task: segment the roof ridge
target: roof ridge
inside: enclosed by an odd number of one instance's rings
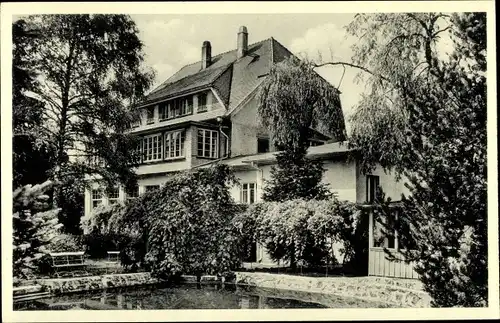
[[[201,63],[201,59],[197,61],[184,65],[175,73],[168,78],[171,78],[177,74],[183,69],[190,66]],[[270,37],[263,40],[258,41],[248,45],[248,47],[253,46],[257,44],[262,43],[269,40],[273,38],[274,37]],[[212,56],[212,59],[237,50],[238,49],[233,49],[218,54],[214,56]],[[164,83],[167,81],[165,81],[156,88],[159,90],[159,86],[160,87],[167,84],[171,84],[177,82],[177,81],[170,83]],[[198,74],[200,72],[199,70]],[[152,93],[155,91],[151,92]]]

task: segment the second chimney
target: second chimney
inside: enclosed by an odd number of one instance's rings
[[[241,26],[238,33],[237,44],[237,57],[238,59],[243,57],[246,55],[248,48],[248,34],[247,29],[245,26]]]
[[[204,69],[211,65],[211,45],[209,41],[205,41],[203,42],[202,51],[201,68]]]

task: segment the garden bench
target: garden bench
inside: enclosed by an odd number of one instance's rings
[[[119,260],[119,251],[107,251],[108,262],[113,263],[117,263]]]
[[[60,277],[62,273],[69,274],[74,277],[77,273],[86,275],[90,274],[85,270],[84,270],[87,265],[85,255],[83,251],[79,252],[68,252],[50,253],[52,261],[52,267],[54,268],[56,277]],[[77,268],[83,268],[79,271],[71,271]]]

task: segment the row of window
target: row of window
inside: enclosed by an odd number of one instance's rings
[[[167,132],[145,136],[141,141],[141,145],[138,149],[142,152],[142,162],[149,162],[181,158],[185,157],[185,130],[176,130]],[[218,158],[219,152],[219,134],[216,130],[198,129],[197,136],[197,157],[214,158],[214,159]]]
[[[240,202],[247,204],[252,204],[256,202],[257,194],[257,187],[256,183],[243,183],[240,187]],[[91,196],[92,204],[92,208],[95,208],[100,205],[104,203],[105,198],[105,194],[103,194],[103,190],[97,188],[92,190]],[[108,205],[112,205],[119,202],[119,190],[116,186],[112,191],[107,194]],[[139,196],[139,188],[137,185],[134,190],[125,192],[125,198],[126,200],[135,198]],[[147,185],[143,188],[146,193],[159,189],[161,185]]]
[[[158,107],[158,118],[160,122],[192,114],[195,106],[194,101],[194,96],[190,96],[174,99],[170,101],[161,103],[157,106],[153,106],[146,108],[146,125],[152,124],[156,122],[156,107]],[[201,93],[196,95],[197,97],[196,112],[199,113],[205,112],[208,110],[207,99],[207,93]],[[142,123],[138,120],[132,127],[137,127]]]
[[[92,204],[92,208],[95,208],[100,205],[104,203],[106,197],[109,205],[113,205],[119,202],[119,189],[116,187],[111,189],[111,191],[106,194],[104,194],[103,190],[98,188],[93,189],[91,195]],[[137,186],[133,190],[125,192],[125,199],[127,200],[139,197],[139,187]],[[159,189],[161,185],[145,185],[145,193]]]

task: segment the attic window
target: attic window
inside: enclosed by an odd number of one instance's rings
[[[264,153],[269,152],[269,139],[267,138],[257,138],[257,147],[258,153]]]
[[[205,112],[208,110],[207,105],[207,94],[205,93],[201,93],[199,94],[198,95],[198,105],[197,112]]]
[[[154,113],[155,107],[149,107],[147,110],[147,124],[151,124],[154,123]]]

